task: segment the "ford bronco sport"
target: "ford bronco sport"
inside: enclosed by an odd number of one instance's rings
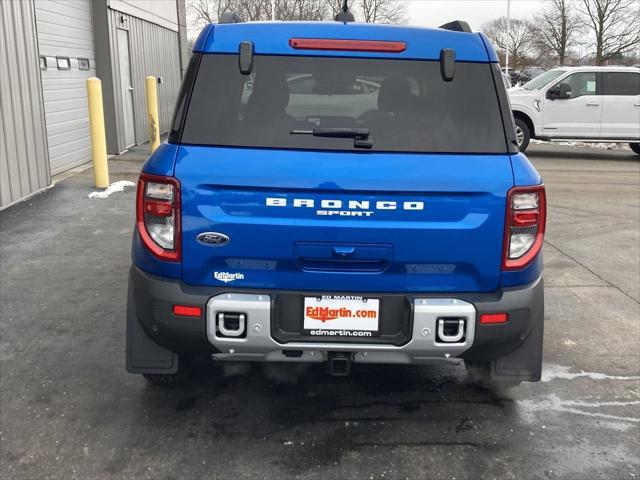
[[[539,174],[517,148],[514,125],[496,54],[485,35],[471,32],[466,22],[455,21],[436,29],[362,24],[346,22],[283,22],[209,24],[198,37],[179,95],[168,139],[145,163],[139,179],[127,308],[127,370],[158,382],[181,379],[191,358],[205,355],[216,361],[326,362],[330,373],[345,376],[358,363],[419,364],[438,361],[464,363],[473,379],[509,385],[541,379],[543,320],[542,244],[545,227],[545,191]]]

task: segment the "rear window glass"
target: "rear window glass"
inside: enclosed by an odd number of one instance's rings
[[[202,59],[197,75],[181,138],[182,144],[332,150],[354,150],[353,138],[332,138],[290,134],[292,130],[311,130],[319,128],[367,128],[373,140],[373,151],[420,152],[504,153],[507,149],[497,97],[489,64],[456,62],[454,79],[449,83],[442,80],[439,62],[327,57],[273,56],[255,56],[251,75],[240,74],[237,55],[205,54]]]

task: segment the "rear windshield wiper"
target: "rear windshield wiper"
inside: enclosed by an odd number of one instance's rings
[[[373,138],[368,129],[364,128],[317,128],[312,130],[294,130],[290,131],[290,134],[297,135],[312,135],[317,137],[340,138],[354,138],[354,148],[372,148],[373,144]]]

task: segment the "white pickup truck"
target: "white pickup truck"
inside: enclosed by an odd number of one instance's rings
[[[516,137],[520,151],[525,151],[531,138],[546,140],[565,140],[586,142],[629,143],[630,147],[635,153],[640,155],[640,68],[632,67],[559,67],[548,71],[520,87],[511,88],[508,92],[516,127]]]

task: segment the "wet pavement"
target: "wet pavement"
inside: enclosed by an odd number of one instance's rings
[[[594,478],[635,479],[640,477],[640,162],[629,150],[609,151],[533,144],[527,153],[544,176],[548,194],[549,220],[545,257],[546,308],[544,381],[503,392],[484,391],[467,384],[463,366],[356,366],[349,378],[328,378],[322,366],[303,367],[246,365],[201,366],[191,380],[181,386],[156,386],[124,371],[124,307],[134,209],[133,188],[105,199],[87,199],[91,186],[91,169],[65,179],[49,191],[0,213],[0,334],[0,477],[4,479],[237,478],[269,478],[590,479]],[[143,150],[111,161],[112,180],[135,180]]]

